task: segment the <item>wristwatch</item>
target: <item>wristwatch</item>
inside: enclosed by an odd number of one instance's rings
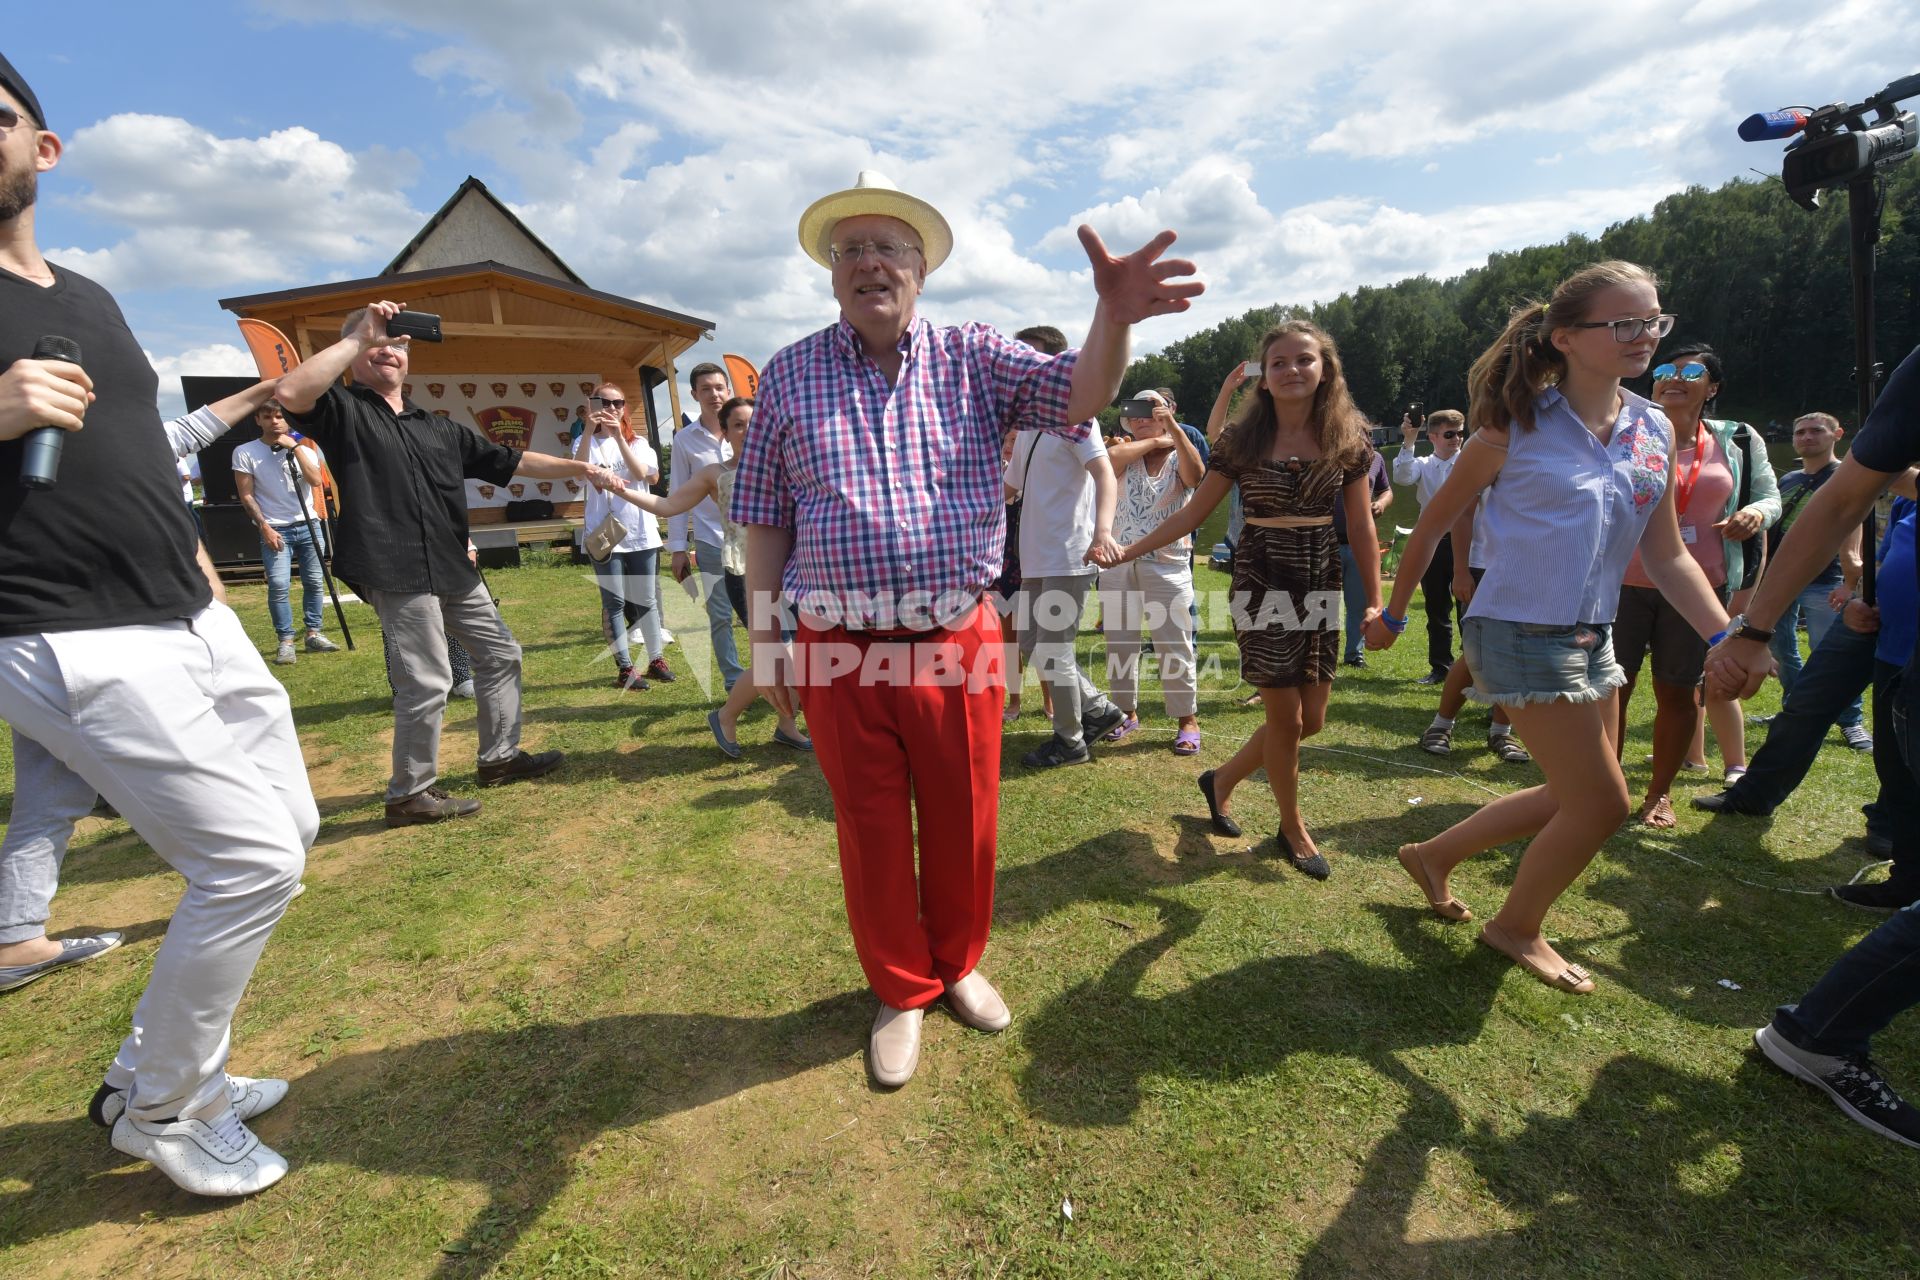
[[[1744,613],[1735,615],[1729,622],[1726,633],[1729,638],[1745,640],[1761,644],[1768,644],[1774,636],[1774,631],[1757,627],[1748,622]]]

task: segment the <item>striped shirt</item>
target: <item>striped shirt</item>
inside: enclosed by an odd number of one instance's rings
[[[1009,429],[1040,429],[1077,442],[1092,426],[1066,422],[1075,352],[1050,357],[981,324],[940,328],[916,317],[900,341],[903,363],[893,386],[863,351],[856,331],[844,318],[775,354],[760,379],[755,417],[743,447],[730,513],[735,522],[789,528],[795,540],[782,577],[782,596],[809,613],[850,626],[887,628],[926,625],[936,617],[954,616],[998,578],[1004,558],[1005,512],[1000,443]]]
[[[1626,566],[1666,488],[1673,430],[1664,413],[1649,401],[1622,388],[1621,409],[1608,443],[1602,445],[1555,388],[1550,387],[1537,397],[1534,429],[1510,428],[1507,456],[1485,497],[1476,527],[1485,529],[1486,572],[1465,616],[1550,625],[1613,622]]]

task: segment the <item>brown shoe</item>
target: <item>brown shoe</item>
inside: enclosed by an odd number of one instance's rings
[[[1539,965],[1523,953],[1518,943],[1491,921],[1486,921],[1479,937],[1481,943],[1501,953],[1545,985],[1563,991],[1576,994],[1589,994],[1596,988],[1588,970],[1577,964],[1565,963],[1563,968],[1557,970]]]
[[[493,764],[481,763],[478,767],[478,782],[483,787],[500,786],[541,776],[556,770],[564,761],[564,753],[556,750],[532,754],[521,750],[511,759]]]
[[[436,785],[400,801],[387,801],[385,807],[385,824],[388,828],[435,823],[477,813],[482,806],[478,800],[455,797]]]

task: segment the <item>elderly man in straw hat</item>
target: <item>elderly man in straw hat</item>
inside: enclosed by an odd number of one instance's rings
[[[800,246],[831,274],[840,320],[774,355],[760,382],[757,414],[740,462],[731,514],[749,529],[747,560],[755,683],[786,716],[803,695],[820,762],[834,798],[847,913],[861,966],[881,1003],[869,1046],[869,1070],[882,1086],[904,1085],[917,1067],[923,1010],[944,995],[960,1021],[993,1032],[1010,1023],[1008,1008],[978,968],[992,911],[1004,679],[999,621],[979,598],[1000,571],[1005,543],[1000,441],[1008,429],[1037,429],[1079,440],[1117,392],[1127,360],[1129,326],[1150,316],[1185,310],[1201,289],[1190,262],[1159,257],[1176,238],[1167,230],[1127,257],[1113,257],[1090,227],[1079,228],[1099,298],[1083,349],[1051,357],[982,325],[938,327],[915,315],[919,293],[954,245],[949,225],[933,206],[864,171],[853,188],[818,199],[800,218]],[[793,654],[781,650],[777,598],[799,613]]]

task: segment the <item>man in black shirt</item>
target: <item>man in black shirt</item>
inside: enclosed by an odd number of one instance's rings
[[[1877,1134],[1912,1147],[1920,1147],[1920,1110],[1899,1096],[1869,1058],[1871,1038],[1920,999],[1920,901],[1898,911],[1842,957],[1797,1003],[1780,1006],[1772,1022],[1755,1032],[1755,1044],[1774,1066],[1825,1091],[1848,1117]],[[1901,363],[1887,383],[1849,456],[1805,507],[1765,573],[1744,614],[1731,619],[1727,634],[1708,653],[1706,675],[1710,693],[1750,698],[1770,672],[1773,662],[1766,645],[1792,601],[1860,526],[1876,499],[1920,458],[1920,351],[1918,347]],[[1920,716],[1909,714],[1900,730],[1902,754],[1911,772],[1920,775]],[[1887,698],[1891,704],[1910,709],[1920,672],[1920,653],[1901,672],[1901,687]],[[1913,846],[1920,834],[1908,829],[1891,832],[1896,852]],[[1877,733],[1894,732],[1897,725],[1874,725]],[[1908,777],[1907,786],[1920,786],[1920,779]]]
[[[453,797],[437,785],[439,739],[445,703],[453,683],[444,638],[451,632],[471,654],[478,715],[480,786],[500,785],[550,773],[564,758],[558,750],[532,754],[520,750],[521,652],[467,557],[466,478],[504,485],[515,475],[609,483],[605,470],[575,460],[513,450],[414,405],[402,392],[408,369],[407,338],[390,338],[385,322],[402,307],[384,300],[348,315],[340,340],[282,378],[275,394],[295,423],[324,450],[342,492],[334,571],[373,604],[396,652],[392,774],[385,798],[388,827],[434,822],[478,812],[479,801]],[[354,385],[339,383],[350,369]]]
[[[195,525],[179,498],[171,447],[156,410],[157,378],[111,297],[96,284],[40,257],[32,221],[38,174],[55,168],[63,148],[22,77],[0,56],[0,718],[103,796],[187,882],[124,1042],[93,1104],[95,1119],[110,1121],[115,1148],[151,1161],[181,1187],[200,1194],[242,1196],[283,1177],[287,1163],[248,1131],[244,1122],[284,1097],[285,1082],[229,1077],[225,1072],[232,1014],[270,934],[294,892],[319,823],[284,689],[271,676],[232,611],[214,600],[195,562]],[[23,435],[45,424],[66,431],[56,488],[33,491],[18,485]],[[29,358],[42,335],[76,341],[84,367]]]

